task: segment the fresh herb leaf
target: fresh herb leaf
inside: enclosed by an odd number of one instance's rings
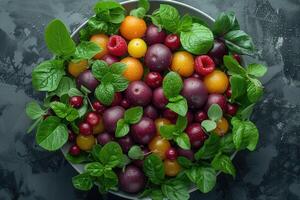
[[[224,64],[225,66],[229,71],[231,73],[237,74],[244,77],[246,76],[246,70],[241,66],[240,65],[232,56],[225,55],[223,58]]]
[[[214,121],[216,121],[220,120],[223,114],[221,107],[217,104],[213,104],[209,107],[208,112],[208,114],[207,112],[209,119],[210,119]]]
[[[191,168],[192,164],[193,165],[192,161],[187,158],[183,156],[179,156],[177,159],[177,161],[180,165],[181,166],[184,168]]]
[[[250,102],[254,103],[258,101],[259,101],[263,94],[263,87],[260,81],[256,79],[252,79],[252,77],[248,83],[247,88],[247,94],[248,98],[250,101]]]
[[[115,130],[115,135],[117,138],[125,136],[128,134],[130,129],[129,124],[124,121],[124,119],[120,119],[119,121],[118,119],[117,125],[116,132]]]
[[[101,60],[97,60],[93,63],[92,68],[92,73],[96,79],[101,80],[102,80],[104,76],[108,73],[109,73],[110,69],[106,62]]]
[[[201,126],[205,129],[206,132],[210,132],[216,129],[217,125],[215,121],[209,120],[205,120],[201,122]]]
[[[54,92],[54,94],[60,97],[61,97],[66,94],[68,94],[69,90],[72,88],[76,88],[76,85],[74,80],[70,78],[65,76],[66,77],[62,77],[62,79],[61,79],[57,88]]]
[[[133,107],[126,110],[124,114],[124,118],[125,122],[130,124],[134,124],[138,123],[141,119],[143,115],[143,108],[140,106],[136,106],[138,107]]]
[[[178,146],[182,148],[182,149],[189,150],[191,147],[190,141],[188,135],[185,133],[181,133],[180,135],[175,138],[175,140]]]
[[[116,74],[112,74],[112,81],[110,81],[114,88],[115,92],[121,92],[127,89],[129,82],[124,76]]]
[[[180,40],[182,45],[184,49],[191,53],[198,55],[205,54],[212,48],[214,39],[213,35],[210,29],[202,25],[193,22],[191,30],[187,32],[181,32],[180,36]]]
[[[229,32],[224,36],[225,42],[230,51],[240,54],[253,55],[253,54],[255,50],[253,42],[251,38],[248,34],[243,31],[239,30],[234,30]]]
[[[168,140],[173,139],[175,134],[177,133],[177,129],[175,125],[163,125],[165,126],[161,126],[160,129],[160,133],[162,137],[168,139]]]
[[[218,152],[220,147],[220,138],[217,134],[213,133],[212,133],[204,143],[204,145],[196,152],[195,157],[196,160],[207,159],[213,158]]]
[[[111,0],[108,0],[104,1],[98,1],[94,7],[94,11],[96,14],[97,18],[101,19],[105,21],[117,24],[121,23],[124,20],[125,16],[125,10],[124,8],[119,2]]]
[[[186,173],[188,177],[192,182],[196,184],[197,187],[201,192],[206,193],[207,193],[213,189],[216,183],[216,173],[214,169],[210,167],[192,167],[186,171]]]
[[[247,70],[246,68],[248,74],[249,74],[256,77],[262,77],[266,74],[267,70],[266,66],[259,64],[250,64],[249,66],[248,64]]]
[[[67,127],[63,124],[61,122],[59,118],[54,116],[49,116],[48,118],[43,121],[40,125],[37,130],[36,136],[36,140],[39,145],[45,149],[49,151],[54,151],[59,149],[60,148],[67,142],[68,138],[68,134]]]
[[[51,109],[54,111],[57,116],[61,118],[65,118],[69,121],[73,121],[79,117],[78,111],[76,109],[69,106],[65,104],[60,102],[54,101],[55,102],[51,102],[50,105]]]
[[[233,176],[234,178],[236,175],[236,171],[234,165],[232,163],[231,159],[226,155],[219,153],[214,158],[211,163],[212,167],[216,170],[219,170],[227,174],[229,174]]]
[[[248,106],[244,108],[240,108],[237,113],[237,114],[242,120],[246,120],[249,119],[253,111],[255,104],[253,104],[255,103],[251,104]]]
[[[95,95],[98,100],[105,105],[110,105],[112,102],[114,98],[114,92],[115,94],[114,88],[112,84],[105,84],[101,83],[95,90]]]
[[[83,101],[83,105],[78,109],[77,109],[79,117],[83,117],[86,113],[88,109],[88,103],[87,98],[84,98]]]
[[[169,99],[170,102],[165,106],[175,112],[179,115],[181,116],[185,116],[188,110],[188,106],[187,101],[185,98],[180,95],[176,96],[180,98],[175,98],[179,100],[173,101],[172,97],[171,99]]]
[[[139,0],[138,2],[138,6],[143,8],[148,12],[150,8],[150,4],[148,0]]]
[[[39,104],[34,101],[29,103],[26,106],[26,113],[29,118],[33,120],[35,120],[41,117],[45,114],[45,110],[42,109]]]
[[[165,178],[164,167],[162,160],[156,155],[154,154],[150,154],[152,155],[147,156],[144,161],[143,170],[151,182],[155,184],[161,184]]]
[[[76,88],[70,88],[68,92],[68,94],[70,97],[77,96],[84,96],[84,95],[81,91]]]
[[[66,57],[72,55],[75,51],[76,47],[74,42],[70,36],[69,32],[64,24],[60,20],[56,19],[52,20],[47,26],[45,30],[45,39],[47,46],[50,51],[56,55]]]
[[[230,84],[232,92],[231,97],[232,100],[234,100],[239,97],[245,94],[246,92],[246,81],[244,77],[243,77],[239,75],[235,74],[230,77]]]
[[[104,167],[101,163],[97,162],[94,162],[86,164],[84,168],[86,173],[88,173],[90,176],[99,177],[104,174],[105,170],[104,171]]]
[[[50,61],[45,61],[41,63],[33,70],[32,75],[32,83],[34,88],[39,91],[52,91],[56,90],[58,86],[60,81],[65,74],[64,68],[63,61],[59,60],[48,60]]]
[[[98,184],[99,192],[103,194],[112,189],[116,188],[116,187],[118,183],[118,178],[115,172],[111,170],[107,171],[102,175],[102,176],[97,179]]]
[[[159,26],[163,27],[165,29],[170,32],[175,33],[177,29],[177,25],[180,19],[180,16],[178,11],[175,7],[165,4],[160,4],[160,6],[159,10],[152,15],[155,19],[153,23],[155,24],[159,23]]]
[[[229,133],[228,132],[225,136],[221,137],[220,144],[220,150],[225,153],[231,154],[236,150],[235,146],[233,142],[233,134]]]
[[[222,36],[230,31],[235,30],[239,30],[240,28],[239,24],[234,13],[235,12],[223,12],[219,15],[214,24],[212,29],[213,29],[214,34],[219,35],[217,36]]]
[[[141,148],[142,147],[140,147],[136,145],[135,145],[133,146],[132,146],[128,152],[129,159],[130,158],[136,160],[142,160],[144,158],[144,154]]]
[[[76,189],[84,191],[88,191],[92,189],[93,185],[93,181],[91,177],[90,177],[88,173],[84,173],[80,174],[72,178],[72,181],[73,185]]]
[[[143,190],[145,191],[139,196],[139,198],[148,197],[152,199],[150,200],[160,200],[165,199],[165,197],[161,190],[161,189],[154,188],[154,189],[152,188],[150,189]]]
[[[113,74],[117,74],[122,75],[124,71],[126,68],[126,64],[119,62],[115,62],[117,63],[112,63],[114,64],[110,65],[110,69]]]
[[[187,117],[178,116],[177,118],[176,125],[176,129],[183,132],[186,128],[188,123]]]
[[[93,160],[97,161],[101,161],[100,158],[100,152],[102,148],[99,144],[97,144],[93,146],[91,151],[90,154],[92,156]]]
[[[38,125],[39,127],[39,124],[43,121],[43,117],[41,117],[36,120],[35,121],[27,130],[26,133],[31,133]]]
[[[173,97],[174,97],[178,96],[183,87],[183,82],[179,74],[175,72],[171,71],[164,77],[163,82],[163,91],[165,96],[169,99]]]
[[[175,31],[179,33],[182,32],[190,31],[191,28],[193,23],[193,18],[189,15],[187,14],[183,16],[179,22],[177,26],[177,31]]]
[[[140,7],[136,9],[130,11],[130,16],[134,16],[142,19],[143,18],[144,18],[146,14],[146,10],[144,8]]]
[[[75,164],[80,164],[85,163],[90,161],[90,159],[88,157],[88,153],[85,152],[81,152],[79,155],[75,156],[73,156],[69,153],[68,153],[65,155],[66,161],[67,159],[70,163]]]
[[[188,200],[190,196],[189,194],[187,184],[180,180],[172,179],[174,180],[169,180],[167,181],[161,186],[162,192],[168,199],[177,200]]]
[[[76,50],[73,59],[75,62],[78,61],[86,59],[90,59],[94,57],[96,54],[101,52],[102,50],[102,48],[98,46],[98,45],[93,42],[87,41],[83,41],[79,43],[79,44],[76,48]]]
[[[114,167],[118,165],[122,159],[123,154],[122,151],[122,150],[119,144],[115,142],[110,142],[106,144],[102,147],[102,148],[99,154],[99,158],[102,164],[106,165],[104,166]]]

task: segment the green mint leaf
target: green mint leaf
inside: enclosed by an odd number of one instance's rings
[[[61,118],[65,118],[67,116],[68,106],[65,104],[60,102],[54,101],[55,102],[51,102],[50,105],[51,109],[54,111],[57,116]]]
[[[180,131],[184,131],[186,129],[188,121],[186,115],[185,117],[179,116],[178,117],[176,123],[176,128]]]
[[[124,118],[125,122],[130,124],[134,124],[138,123],[141,119],[143,115],[143,108],[140,106],[136,106],[138,107],[133,107],[126,110],[124,114]]]
[[[115,62],[117,63],[114,63],[110,66],[111,70],[112,73],[122,75],[124,71],[126,68],[126,64],[119,62]]]
[[[69,32],[64,24],[60,20],[56,19],[52,20],[47,26],[45,30],[45,38],[46,44],[49,50],[53,53],[59,56],[64,56],[66,57],[72,55],[75,51],[76,46],[74,42],[70,36]]]
[[[185,116],[188,110],[188,105],[186,100],[183,96],[181,99],[175,102],[170,102],[165,106],[168,108],[177,113],[177,114],[181,116]]]
[[[177,31],[178,33],[183,32],[190,31],[191,28],[193,23],[193,19],[190,15],[186,14],[181,18],[181,19],[178,24]]]
[[[208,22],[206,22],[202,19],[196,16],[192,16],[192,22],[195,23],[200,24],[206,27],[211,27],[206,23]]]
[[[267,67],[263,65],[259,64],[250,64],[249,66],[248,64],[246,71],[247,69],[247,73],[253,76],[258,77],[262,77],[266,74],[267,70]]]
[[[98,100],[105,105],[110,105],[112,102],[114,98],[114,92],[115,94],[114,88],[112,84],[105,84],[101,83],[95,90],[95,95]]]
[[[86,96],[91,93],[91,91],[83,85],[81,85],[80,89]]]
[[[106,73],[101,80],[101,83],[106,84],[112,84],[113,82],[113,74],[109,72],[110,73]]]
[[[188,190],[188,187],[186,183],[180,180],[172,179],[174,180],[169,180],[164,183],[161,187],[162,192],[168,199],[177,200],[188,200],[190,197]]]
[[[79,117],[79,113],[77,109],[70,107],[68,107],[66,119],[67,121],[71,122],[78,118]]]
[[[70,88],[68,92],[68,94],[70,97],[77,96],[84,96],[84,95],[81,91],[76,88]]]
[[[118,178],[115,172],[111,170],[108,170],[110,171],[106,171],[101,177],[100,176],[97,180],[99,191],[102,194],[106,193],[110,190],[114,190],[118,189],[116,187],[118,183]]]
[[[109,0],[105,1],[99,1],[94,7],[94,11],[96,14],[97,18],[101,19],[108,22],[118,24],[122,22],[124,20],[125,16],[125,10],[123,6],[118,2],[112,0]]]
[[[123,120],[125,119],[120,119],[119,121],[118,119],[117,126],[115,133],[115,136],[118,138],[125,136],[128,134],[130,129],[129,124],[128,124]]]
[[[229,133],[228,132],[225,136],[221,137],[220,146],[220,150],[224,153],[232,154],[236,149],[234,144],[233,141],[233,134]]]
[[[43,121],[43,117],[41,117],[36,120],[34,122],[27,130],[26,133],[31,133],[38,125],[39,127],[39,124]]]
[[[72,88],[76,88],[76,85],[74,80],[68,77],[62,77],[62,79],[61,79],[57,88],[54,92],[56,95],[60,97],[66,94],[68,94],[69,90]]]
[[[206,193],[207,193],[213,189],[216,183],[216,173],[214,169],[210,167],[192,167],[192,168],[186,171],[186,173],[191,182],[195,183],[197,187],[201,192]]]
[[[41,108],[39,104],[34,101],[29,103],[26,106],[26,113],[29,118],[33,120],[35,120],[41,117],[45,114],[45,111]]]
[[[88,102],[86,98],[84,98],[83,103],[83,105],[78,109],[77,109],[79,117],[83,117],[86,113],[88,109]]]
[[[228,32],[234,30],[239,30],[240,28],[239,24],[234,13],[235,12],[222,12],[218,17],[215,22],[212,29],[215,34],[219,36],[222,36]]]
[[[217,135],[213,133],[211,134],[210,134],[209,138],[205,141],[203,146],[196,152],[195,157],[196,160],[207,159],[213,158],[218,152],[220,147],[220,137]]]
[[[115,92],[121,92],[127,89],[128,85],[129,85],[129,81],[124,77],[121,75],[116,74],[112,74],[112,79],[111,84],[113,85]]]
[[[117,167],[122,168],[122,169],[128,165],[131,161],[127,155],[125,154],[124,153],[119,164]]]
[[[163,125],[165,126],[161,126],[159,132],[160,130],[160,135],[164,138],[165,138],[169,140],[174,138],[174,135],[177,131],[177,129],[175,125]]]
[[[102,147],[102,148],[99,154],[99,158],[102,164],[106,165],[104,166],[114,167],[118,165],[122,159],[123,154],[122,151],[122,150],[119,144],[115,142],[110,142],[106,144]]]
[[[93,185],[93,181],[89,174],[87,173],[83,173],[73,177],[72,180],[73,185],[76,189],[84,191],[88,191],[92,189]]]
[[[171,71],[164,77],[163,82],[163,90],[164,94],[168,99],[174,97],[178,96],[183,87],[183,83],[182,79],[178,73]]]
[[[212,48],[214,39],[213,34],[210,29],[202,25],[197,23],[193,23],[192,26],[191,30],[187,32],[181,32],[180,36],[180,40],[182,45],[184,49],[193,54],[198,55],[205,54]]]
[[[230,84],[232,92],[231,99],[233,100],[245,94],[246,92],[246,79],[243,77],[239,75],[238,75],[235,74],[230,77]]]
[[[253,54],[255,50],[253,42],[251,38],[248,34],[243,31],[239,30],[234,30],[225,34],[224,38],[225,40],[225,42],[230,51],[240,54],[253,55]]]
[[[248,98],[251,103],[257,103],[255,102],[259,101],[263,94],[263,87],[260,81],[256,79],[250,79],[249,83],[248,81],[247,90],[247,94]]]
[[[82,164],[90,161],[90,159],[88,157],[88,153],[82,151],[79,155],[75,156],[73,156],[69,153],[68,152],[65,156],[66,160],[73,164]]]
[[[175,140],[178,146],[182,148],[182,149],[189,150],[191,147],[190,141],[188,135],[185,133],[183,133],[181,134],[175,138]]]
[[[161,184],[165,178],[164,167],[162,160],[156,155],[154,154],[150,154],[152,155],[147,156],[144,161],[143,170],[151,182],[155,184]]]
[[[99,177],[104,174],[105,170],[104,171],[104,167],[101,163],[97,162],[94,162],[86,164],[84,168],[86,173],[88,173],[90,176]]]
[[[156,15],[159,20],[158,20],[161,26],[168,31],[173,33],[176,32],[179,20],[180,20],[180,16],[178,11],[175,7],[165,4],[160,4],[160,7]]]
[[[96,79],[101,80],[102,80],[102,79],[106,74],[110,72],[110,69],[106,62],[101,60],[97,60],[93,63],[92,68],[92,73]]]
[[[179,156],[177,159],[177,161],[180,165],[181,166],[184,168],[191,168],[193,164],[192,161],[187,158],[183,156]]]
[[[248,106],[244,108],[240,108],[237,113],[237,114],[241,119],[245,120],[249,119],[253,111],[255,104],[254,102],[253,104],[251,104]]]
[[[102,48],[98,46],[98,45],[93,42],[87,41],[83,41],[82,40],[76,48],[76,50],[73,59],[75,62],[78,61],[82,60],[87,59],[87,60],[93,58],[96,54],[101,52],[102,50]]]
[[[74,133],[79,134],[79,128],[75,122],[75,121],[71,122],[70,125],[71,129]]]
[[[148,12],[150,8],[150,4],[148,0],[139,0],[138,2],[138,6],[143,8],[147,11],[145,12]]]
[[[141,148],[142,147],[140,147],[136,145],[132,146],[128,152],[128,154],[129,158],[130,158],[134,160],[142,160],[144,158],[144,154]]]
[[[209,119],[210,119],[214,121],[217,121],[221,119],[223,114],[221,107],[217,104],[213,104],[209,107],[208,112],[208,114],[207,112]]]
[[[50,116],[42,122],[39,126],[37,130],[36,137],[36,141],[40,146],[49,151],[54,151],[59,149],[60,148],[67,142],[68,138],[68,134],[67,127],[63,124],[61,122],[59,118],[54,116]]]
[[[99,144],[97,144],[93,146],[91,151],[90,154],[92,156],[93,160],[101,162],[99,161],[101,161],[100,158],[100,152],[102,148]]]
[[[231,159],[227,155],[221,154],[217,154],[214,158],[211,163],[212,167],[216,170],[219,170],[227,174],[229,174],[233,176],[234,178],[236,175],[236,171],[234,165],[232,163]]]
[[[59,60],[51,60],[49,61],[45,61],[41,63],[33,70],[32,75],[32,83],[34,88],[39,91],[48,91],[48,92],[56,90],[58,86],[60,81],[65,74],[64,68],[63,61]]]
[[[224,64],[225,66],[229,71],[231,73],[237,74],[243,77],[247,76],[246,75],[246,70],[241,66],[239,64],[232,56],[230,56],[227,55],[223,57]]]
[[[150,200],[160,200],[165,199],[165,197],[162,192],[161,189],[156,189],[150,188],[152,189],[148,189],[144,190],[144,191],[139,197],[139,198],[148,197],[152,199]]]
[[[130,16],[134,16],[138,18],[142,18],[141,19],[145,17],[147,11],[143,8],[141,7],[138,8],[130,11]]]
[[[206,132],[210,132],[216,129],[217,125],[215,121],[209,120],[205,120],[201,122],[201,126],[205,129]]]

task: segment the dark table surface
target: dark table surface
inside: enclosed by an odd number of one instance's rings
[[[213,192],[205,195],[195,192],[191,194],[191,199],[216,200],[226,199],[231,200],[293,200],[300,199],[300,71],[300,25],[299,21],[300,13],[300,0],[295,0],[186,0],[186,2],[216,17],[220,11],[229,10],[235,11],[242,27],[252,36],[260,54],[259,61],[266,64],[269,69],[267,76],[262,80],[266,89],[264,98],[255,109],[253,119],[259,128],[261,135],[257,151],[251,153],[242,151],[234,160],[238,173],[235,180],[228,176],[222,175],[218,177],[218,183]],[[33,135],[24,133],[30,122],[25,115],[24,110],[25,104],[39,95],[32,90],[30,75],[33,68],[38,63],[50,57],[45,47],[43,36],[43,30],[46,24],[53,18],[60,18],[73,30],[92,14],[91,9],[96,0],[5,0],[0,0],[0,7],[0,137],[0,200],[32,200],[36,199],[43,200],[108,199],[121,199],[112,195],[102,197],[95,191],[84,193],[76,191],[71,184],[71,177],[76,174],[75,170],[66,162],[60,152],[50,153],[44,151],[36,146]]]

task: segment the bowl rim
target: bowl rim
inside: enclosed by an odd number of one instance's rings
[[[214,23],[215,19],[208,14],[201,10],[188,4],[174,0],[149,0],[150,4],[152,3],[150,2],[162,2],[167,3],[174,4],[181,7],[185,7],[186,8],[194,11],[199,14],[200,18],[206,18],[206,20],[210,23]],[[120,191],[116,191],[110,190],[109,193],[111,193],[117,196],[127,199],[138,199],[138,198],[135,193],[134,195],[136,196],[131,195],[131,194]],[[87,23],[89,19],[87,19],[81,24],[71,33],[71,36],[74,40],[74,38],[79,32]],[[69,163],[79,174],[82,173],[83,165],[81,164],[72,164],[72,163],[68,161]],[[137,0],[128,0],[120,2],[121,5],[124,5],[132,3],[136,3],[139,1]],[[69,146],[70,145],[65,145],[61,150],[64,156],[66,155],[67,151],[67,146]],[[197,186],[193,186],[189,189],[189,193],[191,193],[197,190]],[[230,155],[231,160],[236,156],[237,152],[236,150],[231,156]],[[218,172],[217,175],[218,176],[221,172]],[[146,200],[148,198],[142,198]]]

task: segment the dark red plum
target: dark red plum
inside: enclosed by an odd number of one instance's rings
[[[158,118],[158,113],[155,107],[151,105],[148,105],[148,106],[144,108],[144,116],[147,117],[151,118],[152,120],[156,120],[154,119]]]
[[[130,193],[137,193],[143,190],[146,184],[146,178],[143,172],[137,167],[133,165],[130,165],[126,166],[125,170],[120,170],[118,174],[119,184],[120,189],[125,192]]]
[[[125,94],[128,101],[129,101],[131,105],[138,106],[145,106],[149,104],[152,98],[152,91],[149,86],[142,81],[134,81],[132,82],[131,82],[125,92],[127,94]]]
[[[146,41],[148,45],[150,45],[158,43],[163,43],[165,39],[166,35],[166,34],[163,30],[159,31],[158,27],[152,24],[148,26],[146,31],[145,38]]]
[[[228,54],[227,49],[224,43],[225,42],[223,42],[219,40],[216,40],[215,39],[213,48],[209,51],[208,55],[213,59],[215,64],[217,65],[221,65],[219,64],[223,63],[223,56],[227,54]]]
[[[132,139],[129,135],[127,135],[123,137],[118,139],[117,141],[120,145],[124,153],[127,153],[133,145],[134,143]]]
[[[196,78],[188,78],[184,80],[184,84],[182,92],[182,94],[186,99],[190,108],[192,109],[201,108],[205,103],[207,99],[208,93],[206,88],[202,81]]]
[[[168,104],[168,100],[165,96],[163,92],[163,90],[161,86],[160,88],[158,88],[153,91],[153,95],[152,102],[155,107],[159,109],[163,109]]]
[[[103,145],[104,145],[109,142],[115,139],[113,138],[115,137],[111,136],[113,135],[106,132],[105,132],[103,133],[102,133],[97,136],[97,140],[98,144]]]
[[[178,155],[178,154],[175,148],[171,147],[171,148],[167,150],[166,154],[166,158],[170,160],[176,160]]]
[[[147,117],[142,117],[142,118],[138,123],[131,126],[131,135],[133,139],[136,143],[145,145],[149,143],[151,140],[156,134],[156,128],[154,123],[153,120]]]
[[[163,113],[163,117],[169,120],[173,123],[175,123],[177,119],[178,115],[178,114],[173,111],[169,109],[165,109]]]
[[[227,103],[226,98],[224,95],[218,94],[210,94],[209,96],[208,94],[207,102],[205,106],[205,111],[207,112],[209,108],[212,104],[218,104],[220,106],[224,113],[225,112],[226,112],[227,107]]]
[[[103,121],[105,129],[110,133],[113,133],[115,131],[117,123],[119,119],[123,118],[125,109],[120,106],[113,106],[115,107],[111,107],[105,110],[103,114]]]
[[[83,86],[90,90],[90,91],[94,91],[97,86],[99,85],[99,81],[94,77],[91,71],[92,70],[86,70],[80,74],[77,78],[76,83],[77,81],[77,87],[80,88],[82,87],[80,86]]]
[[[207,113],[205,111],[201,110],[199,112],[198,110],[195,114],[194,118],[195,122],[201,123],[203,121],[207,119],[208,119]]]
[[[122,100],[120,104],[123,108],[127,109],[131,106],[130,105],[129,101],[125,98],[123,99]]]
[[[154,71],[161,72],[168,69],[168,68],[171,64],[172,60],[172,54],[169,48],[162,44],[155,44],[151,46],[150,46],[147,51],[145,57],[145,65],[151,70],[149,71]]]
[[[188,111],[186,115],[188,123],[189,124],[193,123],[194,119],[193,113],[190,111]]]
[[[192,148],[197,149],[198,149],[202,146],[204,142],[207,138],[207,136],[203,130],[200,124],[199,123],[195,123],[188,126],[185,131],[189,137]]]
[[[120,104],[122,100],[122,96],[121,93],[118,92],[114,94],[114,98],[112,104],[111,102],[111,106],[116,106]]]
[[[187,158],[192,161],[194,161],[194,154],[193,150],[186,150],[181,148],[177,148],[177,150],[178,156],[182,156]]]
[[[106,54],[108,55],[105,55],[100,59],[104,61],[109,65],[110,65],[116,62],[120,62],[119,61],[118,57],[112,55]]]

